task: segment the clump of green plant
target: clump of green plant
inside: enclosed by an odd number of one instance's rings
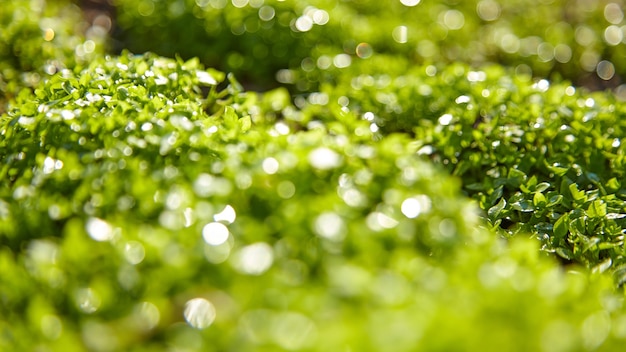
[[[0,5],[0,72],[0,112],[5,111],[5,105],[23,88],[34,88],[43,80],[57,72],[87,62],[103,50],[102,44],[106,33],[105,29],[94,28],[85,35],[88,25],[83,19],[79,8],[67,1],[49,2],[42,0],[1,0]]]
[[[375,62],[360,64],[342,74],[335,75],[333,81],[306,99],[296,100],[310,118],[322,116],[322,120],[368,121],[371,130],[383,136],[398,132],[411,134],[419,148],[418,152],[439,164],[463,181],[465,192],[477,200],[491,224],[507,237],[521,233],[532,233],[542,241],[545,250],[555,252],[567,261],[576,261],[601,272],[610,268],[620,284],[624,282],[624,233],[626,213],[626,176],[624,172],[624,105],[612,95],[603,93],[587,93],[566,83],[551,84],[546,80],[532,80],[527,75],[516,75],[511,71],[495,66],[477,70],[459,64],[438,68],[434,66],[415,67],[403,74],[382,68]],[[352,126],[351,133],[362,133],[358,126]]]
[[[120,40],[129,49],[136,52],[152,51],[168,56],[199,57],[206,64],[236,73],[254,88],[273,86],[275,76],[279,83],[298,83],[295,87],[301,91],[316,90],[320,73],[334,67],[344,68],[357,61],[381,54],[406,57],[411,64],[463,62],[476,65],[492,62],[511,66],[520,72],[548,78],[572,80],[577,84],[595,88],[616,87],[626,70],[621,63],[625,54],[623,1],[504,1],[486,0],[460,1],[336,1],[332,0],[270,1],[184,0],[166,2],[151,0],[121,0],[117,2],[119,8]],[[307,76],[302,80],[295,79],[294,75]]]
[[[125,54],[117,58],[97,59],[82,71],[58,73],[28,96],[25,92],[0,123],[0,348],[15,350],[45,349],[62,351],[153,350],[323,351],[344,349],[381,351],[444,350],[570,350],[621,347],[626,339],[626,313],[609,277],[574,268],[566,273],[560,265],[539,252],[535,241],[518,238],[505,243],[479,224],[475,205],[460,194],[460,183],[417,155],[422,146],[403,134],[389,134],[379,139],[369,120],[352,119],[347,109],[334,109],[337,119],[324,122],[324,111],[299,110],[275,102],[285,94],[278,90],[263,96],[242,92],[234,80],[191,61]]]

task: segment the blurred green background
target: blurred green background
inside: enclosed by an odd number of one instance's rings
[[[576,84],[598,89],[619,87],[624,73],[626,30],[623,11],[624,3],[620,0],[590,0],[440,1],[379,1],[357,0],[336,1],[322,0],[266,1],[186,0],[168,1],[146,0],[117,0],[117,26],[114,47],[127,48],[134,52],[153,51],[170,57],[176,54],[188,58],[197,56],[207,65],[236,73],[241,78],[252,83],[272,85],[274,76],[282,83],[299,82],[298,88],[306,91],[316,84],[308,80],[300,81],[286,73],[277,73],[282,69],[298,70],[297,77],[304,76],[315,67],[323,71],[330,66],[344,67],[350,61],[341,55],[347,55],[353,60],[367,59],[373,55],[390,55],[402,57],[408,65],[427,63],[442,64],[461,61],[476,65],[492,62],[514,67],[518,72],[529,73],[539,77],[568,79]]]
[[[626,34],[622,0],[586,0],[444,1],[291,0],[234,0],[75,0],[74,5],[67,1],[22,0],[5,1],[0,12],[0,20],[3,24],[0,92],[13,96],[20,86],[33,86],[41,76],[88,61],[94,52],[120,53],[123,48],[139,54],[148,51],[170,57],[178,55],[186,59],[197,57],[208,66],[236,74],[246,87],[255,90],[266,90],[281,84],[289,86],[293,92],[311,92],[317,89],[320,82],[333,76],[326,71],[334,67],[345,68],[353,61],[367,60],[373,56],[391,56],[389,63],[401,71],[413,65],[428,63],[443,65],[452,62],[464,62],[477,66],[490,62],[513,67],[517,72],[553,79],[565,79],[592,89],[617,89],[619,96],[626,97],[626,88],[623,84]]]

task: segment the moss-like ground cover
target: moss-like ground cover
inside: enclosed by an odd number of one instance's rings
[[[95,19],[80,20],[80,8],[65,1],[0,1],[0,79],[0,237],[0,349],[23,351],[429,351],[434,350],[549,351],[621,350],[626,338],[624,227],[626,220],[626,183],[623,139],[626,110],[620,93],[622,42],[614,28],[624,28],[621,1],[606,2],[519,1],[533,13],[531,27],[513,5],[489,0],[462,2],[374,1],[184,1],[116,0],[117,17],[108,9]],[[162,54],[103,55],[115,46]],[[589,92],[599,85],[615,88],[613,92]]]

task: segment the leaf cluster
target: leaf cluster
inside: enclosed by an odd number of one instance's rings
[[[590,267],[601,265],[604,271],[611,266],[620,274],[624,263],[623,243],[626,192],[624,166],[624,106],[612,96],[598,93],[589,94],[566,83],[551,84],[545,80],[534,81],[523,75],[517,75],[497,67],[486,67],[482,70],[473,70],[463,65],[452,65],[440,70],[433,66],[414,68],[402,75],[392,75],[374,65],[366,63],[354,67],[358,75],[347,75],[323,87],[321,91],[331,102],[342,101],[354,119],[369,121],[370,127],[382,135],[399,132],[412,134],[419,148],[418,153],[444,167],[449,173],[462,178],[465,192],[478,202],[490,224],[506,237],[522,233],[532,233],[543,242],[544,249],[555,252],[565,260],[578,262]],[[310,107],[329,120],[335,119],[329,107],[316,107],[308,101]]]
[[[337,120],[325,121],[323,111],[307,122],[310,110],[272,104],[281,91],[260,95],[240,91],[237,82],[215,71],[204,69],[196,62],[126,54],[116,58],[97,59],[81,72],[57,74],[31,94],[20,96],[18,103],[1,121],[0,249],[1,347],[28,350],[42,345],[52,350],[165,350],[171,348],[198,350],[332,350],[342,348],[377,351],[426,349],[551,350],[556,344],[562,350],[618,346],[626,339],[622,303],[609,278],[572,268],[567,272],[556,262],[539,251],[536,242],[519,237],[506,244],[480,224],[477,205],[460,194],[460,182],[418,155],[419,146],[407,133],[388,133],[383,139],[370,129],[370,121],[356,119],[349,109],[331,109]]]

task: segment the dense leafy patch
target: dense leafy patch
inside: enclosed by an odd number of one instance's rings
[[[220,91],[221,73],[202,70],[195,61],[183,62],[152,56],[97,60],[80,73],[56,75],[5,115],[0,126],[2,171],[0,193],[0,266],[1,332],[0,347],[25,350],[46,346],[53,350],[164,350],[172,348],[196,350],[335,350],[346,347],[358,350],[462,349],[571,350],[582,344],[589,349],[623,343],[626,319],[610,279],[568,271],[540,254],[533,242],[520,239],[506,245],[478,225],[475,207],[459,195],[458,183],[424,161],[415,153],[419,146],[404,135],[390,135],[377,142],[373,133],[340,133],[343,127],[361,125],[369,130],[369,121],[309,123],[303,131],[292,121],[251,120],[248,112],[271,116],[251,103],[265,98],[239,92],[233,82]]]
[[[325,86],[308,101],[300,103],[331,121],[338,119],[332,112],[341,110],[355,120],[369,121],[371,129],[385,135],[394,132],[411,133],[419,147],[418,153],[427,156],[463,180],[465,191],[477,200],[491,224],[505,234],[533,233],[544,243],[544,249],[555,252],[565,259],[579,262],[602,271],[613,267],[620,283],[624,280],[624,229],[626,214],[625,161],[623,141],[625,105],[609,95],[585,93],[567,84],[550,84],[547,80],[532,81],[525,75],[518,76],[495,66],[475,71],[463,65],[450,65],[439,71],[435,66],[417,67],[401,75],[383,69],[376,64],[359,64],[353,68],[356,75],[344,74]]]

